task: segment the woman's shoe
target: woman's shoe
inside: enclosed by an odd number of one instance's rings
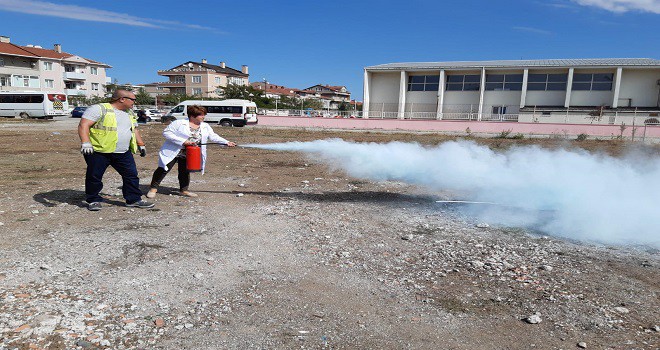
[[[157,189],[153,188],[151,189],[150,189],[146,195],[147,198],[152,199],[156,197]]]
[[[192,197],[197,197],[199,196],[195,193],[187,191],[181,191],[181,195],[183,196]]]

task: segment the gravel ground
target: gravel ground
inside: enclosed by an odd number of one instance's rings
[[[0,153],[0,319],[0,349],[533,349],[660,349],[660,254],[654,247],[606,246],[569,241],[514,227],[497,227],[468,216],[460,203],[439,204],[436,200],[455,199],[456,193],[434,192],[396,182],[373,182],[351,178],[301,154],[244,148],[210,150],[207,175],[193,174],[191,188],[199,198],[179,197],[175,173],[166,177],[153,209],[145,210],[123,207],[120,177],[110,169],[106,174],[104,193],[107,202],[99,213],[84,209],[84,162],[79,153],[74,119],[51,122],[31,123],[9,120],[0,122],[0,139],[6,146]],[[240,144],[341,137],[354,140],[382,142],[394,140],[438,143],[444,137],[430,134],[288,130],[259,127],[216,129],[221,135]],[[146,158],[136,158],[144,191],[157,162],[156,150],[160,146],[162,125],[154,124],[142,128],[150,152]],[[544,147],[566,146],[566,142],[535,140],[482,140],[496,149],[515,143],[538,143]],[[621,143],[582,143],[614,155],[621,152]]]

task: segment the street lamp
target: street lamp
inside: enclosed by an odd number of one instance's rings
[[[266,79],[267,78],[263,78],[264,86],[264,97],[267,98],[267,83],[268,83]]]

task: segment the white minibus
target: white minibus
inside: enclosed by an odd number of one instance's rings
[[[2,91],[0,94],[0,116],[4,117],[27,118],[51,118],[54,116],[61,116],[69,113],[69,108],[66,94],[61,93],[20,91]]]
[[[187,100],[180,103],[172,109],[162,118],[163,122],[179,119],[187,118],[187,107],[191,105],[198,105],[206,108],[207,114],[205,118],[205,122],[216,122],[222,126],[233,126],[242,127],[249,123],[258,123],[256,112],[257,107],[255,103],[249,100],[233,99],[219,101],[207,100]]]

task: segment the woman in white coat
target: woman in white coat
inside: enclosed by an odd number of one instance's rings
[[[197,194],[190,192],[188,189],[190,181],[190,173],[186,166],[186,161],[185,146],[190,145],[201,145],[202,159],[202,173],[203,173],[206,161],[206,143],[212,142],[226,145],[230,147],[236,146],[236,144],[221,137],[215,133],[208,123],[203,122],[206,115],[206,108],[196,105],[192,105],[187,107],[188,120],[177,120],[168,125],[163,133],[165,141],[159,152],[159,163],[158,168],[154,171],[149,191],[146,195],[147,198],[155,198],[159,184],[176,163],[178,163],[178,177],[181,196],[197,197]]]

